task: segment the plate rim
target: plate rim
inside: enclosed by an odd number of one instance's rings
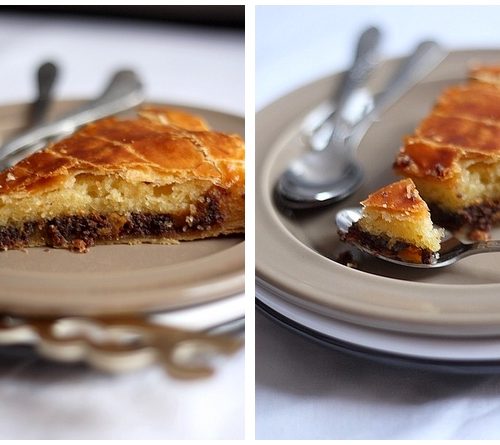
[[[241,234],[241,240],[233,245],[200,258],[171,265],[154,267],[137,271],[116,271],[98,274],[94,272],[89,274],[74,273],[60,274],[56,272],[23,271],[10,268],[0,269],[0,311],[23,315],[51,316],[56,315],[104,315],[148,313],[152,312],[177,309],[211,302],[236,295],[244,291],[245,265],[245,237]],[[226,119],[238,122],[243,138],[245,127],[245,117],[219,110],[161,101],[146,100],[145,104],[166,105],[202,115],[216,115],[220,119]],[[184,283],[177,281],[171,286],[168,282],[169,276],[165,276],[165,269],[170,270],[170,278],[186,268],[190,264],[197,268],[211,265],[213,274],[194,274]],[[30,296],[30,292],[39,289],[41,285],[50,286],[52,302],[44,303],[43,298]],[[69,97],[55,102],[54,106],[67,107],[80,104],[86,99]],[[20,112],[29,105],[28,101],[0,104],[0,109],[8,110],[17,108]],[[143,285],[150,284],[151,280],[158,284],[157,288],[139,289]],[[110,285],[110,278],[120,282],[120,286]],[[110,295],[114,287],[115,298],[102,298]],[[143,300],[134,296],[139,292],[145,296]],[[212,266],[223,259],[224,265]],[[142,283],[136,283],[139,276],[143,277]],[[59,298],[59,304],[54,304],[54,298]],[[89,284],[89,275],[94,280]],[[24,302],[19,304],[19,297]]]
[[[265,316],[294,333],[298,334],[310,340],[316,341],[325,346],[339,351],[363,358],[376,361],[393,366],[404,366],[414,368],[420,368],[425,370],[456,373],[496,373],[500,372],[500,358],[497,360],[493,359],[489,360],[484,359],[480,360],[446,359],[440,360],[432,358],[399,354],[365,346],[333,337],[327,335],[292,319],[267,305],[268,304],[256,297],[256,306]]]
[[[290,127],[292,118],[287,121],[273,119],[275,130],[272,136],[272,142],[264,142],[261,129],[272,116],[276,118],[291,98],[302,97],[323,82],[331,82],[342,74],[339,72],[319,78],[285,94],[259,111],[256,116],[256,185],[256,214],[260,216],[256,221],[256,277],[284,290],[287,295],[293,294],[297,305],[297,300],[312,310],[326,311],[333,317],[342,318],[359,323],[376,325],[404,331],[443,333],[449,334],[459,332],[465,327],[479,335],[486,335],[494,332],[500,334],[500,311],[495,314],[481,314],[479,318],[487,324],[478,328],[478,318],[468,313],[456,313],[451,316],[436,312],[435,308],[427,308],[417,317],[410,311],[392,311],[374,306],[370,308],[360,306],[346,299],[333,305],[324,290],[320,294],[314,283],[305,281],[297,285],[298,280],[304,279],[304,274],[294,277],[272,266],[272,260],[263,259],[263,254],[279,247],[287,246],[287,255],[300,257],[307,269],[307,261],[314,259],[315,263],[326,262],[331,266],[335,263],[301,242],[285,227],[277,216],[277,211],[273,204],[266,169],[273,163],[269,160],[271,147]],[[353,284],[352,293],[360,288],[355,284],[368,276],[377,282],[382,291],[387,291],[387,282],[395,279],[379,276],[337,265]],[[397,280],[411,288],[414,295],[420,292],[439,288],[439,292],[454,293],[464,286],[413,282]],[[449,60],[457,59],[468,60],[494,54],[498,59],[498,52],[494,48],[450,51]],[[483,292],[500,292],[500,284],[495,283],[466,285],[468,290],[479,290]],[[257,234],[266,232],[266,242],[273,244],[267,250],[264,242]],[[395,63],[402,58],[394,58],[385,60],[386,65]],[[294,113],[295,118],[308,110],[304,107]],[[258,147],[266,143],[266,151]],[[374,314],[380,318],[374,319]],[[277,238],[282,244],[278,245]]]

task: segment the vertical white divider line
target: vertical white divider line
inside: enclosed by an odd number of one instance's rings
[[[246,308],[245,351],[245,436],[246,440],[255,440],[255,7],[253,1],[245,1],[245,129],[246,157],[246,207],[245,226],[246,250],[245,254],[246,268],[245,278]]]

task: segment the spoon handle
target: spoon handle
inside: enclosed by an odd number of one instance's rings
[[[41,148],[43,144],[37,144],[41,140],[70,132],[82,125],[95,120],[130,109],[143,102],[143,92],[142,85],[135,73],[131,71],[119,71],[114,75],[106,89],[98,98],[69,113],[55,121],[45,124],[41,124],[9,141],[0,148],[0,170],[11,166],[18,162],[20,153],[24,157]]]
[[[41,124],[45,118],[51,102],[53,89],[57,75],[57,68],[52,62],[48,62],[41,65],[38,70],[37,75],[38,97],[32,105],[29,118],[28,127],[32,127]]]
[[[335,96],[335,109],[314,131],[313,138],[318,141],[327,141],[332,139],[338,131],[342,131],[345,127],[345,119],[343,115],[346,107],[354,94],[360,87],[364,85],[375,68],[378,61],[378,50],[381,34],[378,28],[374,27],[370,27],[363,32],[359,38],[353,64],[345,74]],[[320,143],[318,145],[312,140],[311,146],[324,145]]]
[[[354,60],[350,69],[346,72],[339,90],[336,96],[336,110],[335,115],[341,115],[348,101],[352,95],[360,86],[364,85],[373,71],[377,63],[377,56],[381,33],[376,27],[370,27],[362,33],[359,39]]]

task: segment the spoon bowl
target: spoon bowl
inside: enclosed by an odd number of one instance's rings
[[[321,150],[310,150],[292,161],[288,168],[283,172],[277,183],[276,190],[281,202],[286,206],[292,209],[305,209],[328,205],[351,195],[361,184],[363,177],[363,171],[356,158],[356,149],[372,122],[428,74],[444,59],[446,52],[442,50],[436,42],[426,41],[421,43],[409,57],[403,61],[383,91],[375,97],[372,109],[364,115],[360,121],[353,125],[347,122],[342,116],[341,109],[337,109],[331,122],[331,137],[326,147]],[[356,87],[360,86],[359,82]]]
[[[360,165],[349,157],[343,156],[341,152],[331,151],[326,152],[310,151],[300,158],[295,160],[279,179],[277,185],[277,191],[281,199],[288,208],[295,209],[303,209],[319,207],[331,202],[338,201],[352,194],[361,184],[364,177],[364,173]]]
[[[494,252],[500,252],[500,240],[493,240],[464,243],[447,230],[444,230],[444,235],[441,241],[441,247],[438,253],[432,258],[430,264],[416,263],[409,262],[383,255],[379,252],[371,249],[366,246],[359,243],[352,243],[359,249],[368,254],[389,262],[404,266],[424,269],[439,268],[451,265],[468,256],[481,253]],[[339,232],[344,234],[347,233],[350,227],[362,217],[362,207],[352,207],[341,210],[336,215],[335,220]]]

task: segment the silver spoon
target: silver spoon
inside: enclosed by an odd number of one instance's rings
[[[333,137],[328,147],[320,151],[310,151],[294,160],[278,180],[276,191],[281,205],[293,209],[306,209],[327,205],[340,200],[350,195],[361,185],[364,175],[361,167],[355,158],[355,150],[364,134],[374,120],[435,68],[446,56],[446,52],[436,43],[432,41],[427,41],[420,44],[412,54],[404,60],[388,83],[384,91],[377,95],[373,107],[360,122],[350,129],[350,136],[344,139]],[[337,123],[345,128],[346,123],[341,120],[339,115]]]
[[[500,240],[479,241],[470,243],[463,243],[449,232],[445,230],[445,234],[441,241],[441,247],[437,255],[431,258],[431,264],[413,263],[385,256],[358,243],[355,244],[357,248],[371,255],[393,263],[405,266],[417,268],[438,268],[451,265],[468,256],[478,254],[490,252],[500,252]],[[340,233],[347,233],[352,224],[358,221],[362,215],[362,207],[344,208],[336,214],[336,224]]]
[[[380,31],[374,27],[370,27],[362,33],[359,38],[353,63],[343,78],[335,99],[335,109],[315,131],[315,134],[322,133],[322,138],[327,141],[326,147],[319,151],[312,150],[294,161],[280,178],[277,185],[277,192],[280,199],[280,204],[290,208],[307,208],[316,206],[316,202],[322,202],[324,197],[320,194],[325,190],[325,179],[328,184],[331,178],[340,178],[340,184],[335,184],[336,190],[340,189],[349,190],[348,184],[344,184],[344,177],[350,182],[354,177],[357,182],[361,182],[363,175],[361,170],[357,164],[350,162],[346,165],[344,161],[351,158],[345,149],[345,140],[352,131],[352,127],[345,118],[344,114],[350,100],[367,81],[376,66],[377,60],[376,55],[380,40]],[[324,135],[325,129],[330,134]],[[313,196],[312,203],[309,197]]]

